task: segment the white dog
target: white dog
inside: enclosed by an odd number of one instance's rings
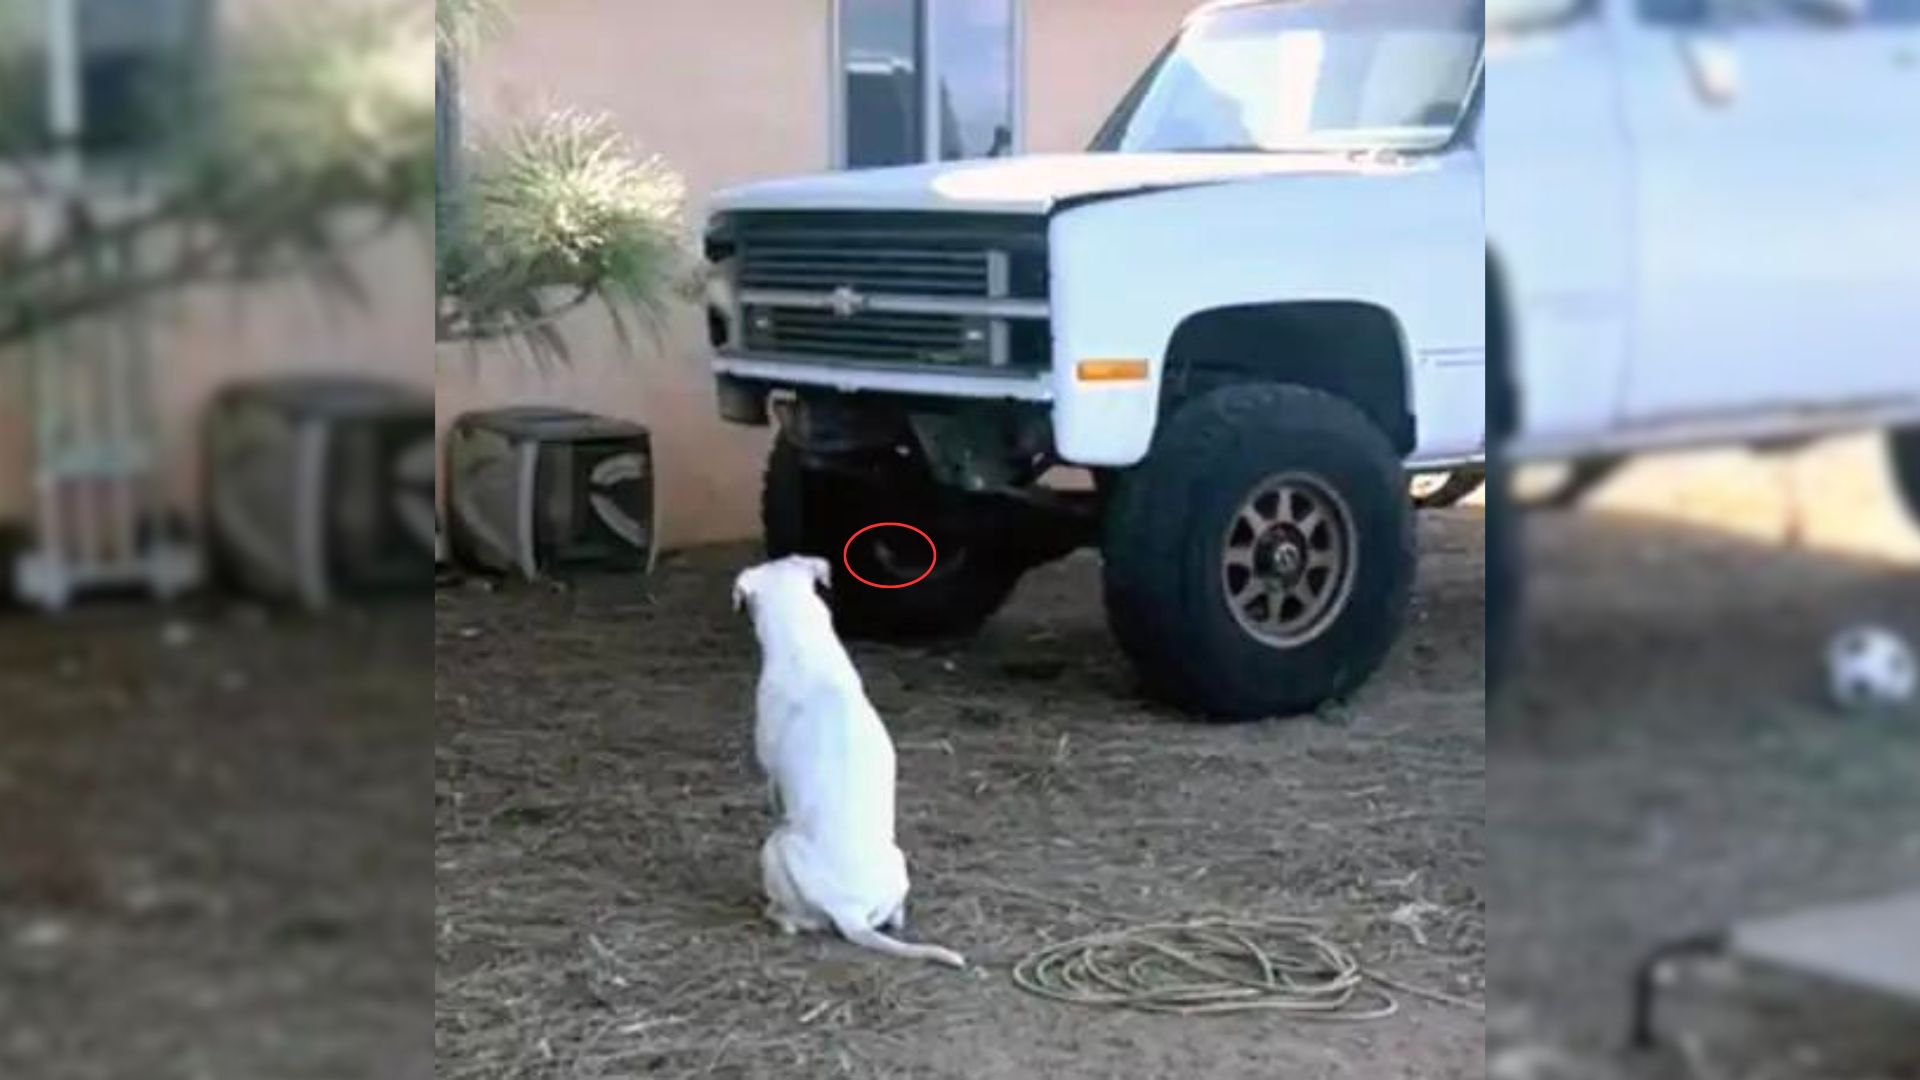
[[[905,943],[881,931],[904,929],[908,878],[904,856],[894,841],[896,754],[884,725],[866,697],[860,677],[834,631],[829,610],[815,589],[830,582],[830,565],[819,557],[791,556],[742,571],[734,586],[735,607],[749,607],[764,658],[757,699],[756,750],[782,820],[762,848],[761,859],[768,917],[788,933],[834,929],[854,944],[890,954],[965,967],[963,957],[940,946]]]

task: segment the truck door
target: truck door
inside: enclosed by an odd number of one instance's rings
[[[1627,121],[1636,150],[1634,185],[1638,243],[1634,357],[1628,381],[1627,412],[1631,419],[1652,422],[1731,410],[1850,406],[1888,398],[1916,383],[1913,343],[1920,331],[1920,0],[1632,0],[1638,19],[1622,38]]]
[[[1613,427],[1624,390],[1632,228],[1629,216],[1628,163],[1612,42],[1603,9],[1593,4],[1567,5],[1569,15],[1546,24],[1507,22],[1509,6],[1498,2],[1488,4],[1487,114],[1485,120],[1485,182],[1488,241],[1507,291],[1523,431],[1526,439],[1580,439]]]

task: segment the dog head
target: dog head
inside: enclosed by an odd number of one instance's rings
[[[831,565],[827,560],[814,556],[792,555],[750,567],[737,575],[733,588],[733,603],[736,611],[747,609],[761,597],[785,589],[803,589],[807,595],[813,595],[815,588],[830,589],[832,576]]]

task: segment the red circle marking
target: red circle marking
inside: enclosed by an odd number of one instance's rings
[[[919,583],[929,576],[937,563],[937,549],[931,537],[924,531],[914,526],[898,522],[883,522],[869,525],[852,534],[843,548],[843,564],[854,578],[864,584],[877,589],[903,589]],[[897,527],[909,529],[927,541],[932,557],[928,569],[919,577],[905,584],[889,585],[881,585],[866,579],[853,570],[850,563],[850,551],[853,541],[866,532],[883,527]]]

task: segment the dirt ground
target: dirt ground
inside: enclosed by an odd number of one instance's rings
[[[783,939],[760,919],[756,850],[770,824],[749,755],[756,652],[749,624],[729,609],[729,576],[752,556],[747,547],[700,550],[670,559],[651,580],[590,580],[571,589],[454,587],[437,601],[438,1074],[443,1080],[627,1076],[1085,1078],[1443,1078],[1483,1076],[1483,817],[1482,560],[1478,512],[1467,508],[1427,517],[1424,574],[1409,634],[1387,669],[1352,706],[1323,717],[1221,728],[1141,703],[1099,614],[1098,562],[1086,555],[1035,573],[977,641],[934,649],[856,646],[855,657],[901,752],[900,834],[914,877],[914,935],[958,948],[975,964],[967,974],[876,957],[832,939]],[[1043,1002],[1013,987],[1008,969],[1047,942],[1117,925],[1209,913],[1323,916],[1366,963],[1406,984],[1466,999],[1467,1007],[1400,993],[1400,1014],[1376,1023],[1320,1024],[1268,1015],[1197,1018],[1151,1017]]]
[[[1911,1016],[1835,988],[1709,964],[1668,992],[1669,1048],[1649,1058],[1619,1052],[1629,970],[1646,947],[1729,919],[1920,885],[1920,726],[1913,717],[1841,718],[1820,702],[1818,650],[1833,628],[1873,618],[1920,637],[1920,545],[1887,496],[1875,448],[1854,441],[1771,463],[1726,454],[1638,465],[1583,512],[1535,520],[1531,665],[1484,747],[1480,728],[1480,547],[1474,510],[1428,517],[1423,587],[1410,639],[1355,707],[1325,718],[1234,728],[1205,728],[1135,701],[1095,609],[1095,566],[1083,558],[1037,575],[980,641],[945,650],[858,650],[902,750],[902,836],[915,863],[917,932],[967,950],[981,970],[964,976],[871,958],[832,941],[782,941],[755,920],[752,848],[766,825],[747,757],[752,640],[726,608],[725,576],[746,551],[711,549],[668,562],[653,581],[585,581],[572,590],[453,588],[438,596],[436,661],[421,610],[372,609],[314,623],[207,605],[172,613],[108,603],[57,623],[11,614],[0,625],[0,1075],[41,1080],[675,1076],[1379,1076],[1616,1077],[1869,1080],[1920,1076]],[[1167,1020],[1043,1005],[1008,986],[1007,967],[1041,942],[1134,919],[1214,910],[1327,915],[1369,963],[1411,984],[1477,999],[1492,907],[1488,1042],[1478,1014],[1402,995],[1403,1014],[1379,1024],[1324,1028],[1264,1018]],[[427,922],[426,670],[436,662],[438,923]],[[438,969],[435,1043],[426,1044],[428,941]]]
[[[431,749],[428,608],[424,600],[311,621],[207,602],[165,611],[141,602],[93,602],[58,620],[0,610],[0,1076],[15,1080],[423,1080],[430,1076],[431,836],[425,786]]]
[[[1855,439],[1774,461],[1724,453],[1641,463],[1609,485],[1588,510],[1532,521],[1533,604],[1530,669],[1492,724],[1488,818],[1492,1075],[1509,1079],[1566,1077],[1849,1078],[1920,1076],[1920,1041],[1911,1014],[1841,989],[1725,965],[1705,964],[1668,993],[1668,1049],[1651,1057],[1621,1053],[1631,968],[1655,944],[1740,919],[1920,885],[1920,715],[1847,718],[1823,704],[1820,660],[1828,635],[1854,622],[1880,621],[1920,641],[1920,543],[1887,488],[1878,444]]]

